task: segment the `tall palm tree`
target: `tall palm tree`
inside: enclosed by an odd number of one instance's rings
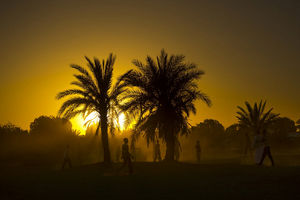
[[[276,114],[272,113],[273,108],[272,108],[265,112],[266,101],[260,101],[259,105],[256,101],[253,106],[253,108],[247,101],[245,102],[246,108],[246,109],[243,108],[239,106],[236,107],[240,110],[236,113],[238,114],[237,118],[238,118],[240,126],[248,128],[256,134],[257,134],[261,133],[263,129],[267,128],[269,124],[273,122],[279,115],[280,114]]]
[[[210,99],[203,93],[199,89],[196,81],[205,73],[198,69],[195,64],[184,62],[185,57],[182,55],[173,55],[169,56],[163,49],[160,55],[155,60],[148,55],[145,64],[138,60],[134,60],[133,63],[137,68],[136,70],[130,70],[119,79],[128,89],[124,94],[121,108],[130,114],[135,117],[136,122],[135,126],[136,130],[135,133],[146,137],[148,143],[155,139],[156,131],[158,129],[158,137],[163,139],[166,143],[167,150],[166,151],[165,160],[170,161],[174,161],[174,152],[175,142],[179,133],[184,134],[189,134],[189,127],[188,118],[191,112],[196,114],[195,100],[200,99],[204,101],[207,105],[211,104]]]
[[[104,155],[104,163],[111,163],[111,158],[108,139],[108,135],[109,115],[116,104],[118,99],[118,95],[123,92],[122,86],[117,81],[116,86],[112,87],[112,82],[113,68],[116,58],[113,54],[110,54],[105,62],[103,59],[101,63],[96,57],[93,61],[86,57],[85,58],[88,63],[88,70],[78,65],[71,65],[71,67],[77,70],[81,74],[76,74],[73,76],[77,79],[70,84],[78,87],[74,89],[69,89],[64,91],[57,94],[57,100],[66,97],[70,97],[62,105],[58,113],[59,115],[63,115],[64,117],[69,119],[77,115],[81,114],[85,117],[93,112],[97,112],[99,119],[99,123],[96,132],[97,136],[100,128],[101,128],[102,143],[103,147]]]

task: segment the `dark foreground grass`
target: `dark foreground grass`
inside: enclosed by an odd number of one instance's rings
[[[134,167],[135,173],[131,176],[127,176],[124,172],[118,175],[112,170],[107,170],[102,164],[98,164],[78,167],[68,170],[63,171],[38,168],[1,168],[0,199],[232,199],[249,199],[253,200],[264,199],[300,199],[300,167],[294,166],[260,167],[245,165],[220,163],[195,165],[197,164],[179,163],[170,164],[162,163],[135,163]]]

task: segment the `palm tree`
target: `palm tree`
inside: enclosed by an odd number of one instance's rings
[[[263,129],[267,128],[269,124],[270,124],[280,115],[272,113],[273,108],[269,109],[266,113],[265,110],[266,101],[262,102],[261,100],[259,104],[255,102],[253,108],[246,100],[245,104],[247,109],[243,109],[242,107],[238,106],[236,107],[240,110],[237,112],[238,116],[237,117],[239,121],[240,126],[243,127],[250,129],[252,131],[256,134],[257,134],[261,133]]]
[[[88,70],[78,65],[71,65],[71,68],[73,68],[80,72],[80,74],[75,74],[76,81],[74,81],[70,84],[77,86],[77,88],[73,89],[69,89],[59,93],[58,92],[57,99],[60,99],[66,97],[71,97],[65,101],[58,112],[58,115],[63,115],[64,117],[69,119],[77,115],[81,114],[85,117],[95,111],[98,115],[99,121],[96,132],[97,136],[101,126],[101,132],[103,149],[104,153],[104,162],[109,164],[111,160],[108,138],[108,133],[109,119],[109,114],[112,113],[113,109],[117,103],[117,99],[119,94],[123,92],[122,86],[121,86],[118,81],[114,87],[112,87],[113,66],[115,62],[116,58],[113,54],[110,54],[105,62],[103,59],[101,63],[96,57],[93,62],[89,58],[85,57],[88,63]]]
[[[185,57],[182,55],[169,55],[162,49],[160,56],[157,57],[156,61],[148,55],[144,64],[138,60],[134,60],[133,63],[137,68],[136,70],[130,70],[119,79],[128,89],[124,94],[121,108],[132,116],[134,116],[136,121],[135,126],[137,136],[142,134],[146,137],[148,144],[155,139],[156,132],[158,132],[158,137],[163,139],[166,143],[167,148],[165,158],[166,161],[174,161],[174,147],[179,133],[186,134],[190,133],[188,119],[191,112],[196,114],[195,100],[200,99],[204,101],[207,105],[211,104],[210,99],[198,89],[197,81],[205,73],[199,70],[195,64],[184,62]]]

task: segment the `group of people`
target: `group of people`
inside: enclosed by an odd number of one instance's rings
[[[123,160],[123,164],[120,169],[120,170],[126,166],[128,166],[129,171],[130,175],[133,171],[132,162],[133,157],[129,150],[128,139],[129,138],[124,138],[124,142],[122,145],[122,152],[121,157]],[[64,153],[64,157],[62,167],[63,170],[67,164],[70,167],[68,168],[72,168],[72,165],[69,153],[70,152],[69,148],[70,149],[69,145],[67,145]],[[154,162],[163,160],[162,159],[161,157],[160,144],[158,139],[156,143],[155,142],[154,153]],[[198,162],[200,162],[201,153],[201,149],[199,140],[197,140],[195,148],[196,148],[196,157]],[[179,142],[178,141],[175,145],[175,149],[174,154],[175,160],[178,160],[179,158],[179,151],[181,151],[181,147]]]
[[[263,130],[262,133],[258,134],[254,137],[253,146],[254,149],[255,147],[255,161],[258,166],[262,165],[265,158],[265,157],[269,157],[269,158],[271,162],[272,166],[274,166],[274,161],[271,153],[270,146],[267,142],[266,138],[266,134],[267,134],[266,130]],[[129,171],[129,175],[133,173],[133,169],[132,162],[133,157],[129,151],[128,138],[124,138],[123,140],[121,157],[123,160],[123,164],[119,170],[119,171],[125,167],[128,166]],[[72,169],[72,165],[69,153],[69,145],[67,145],[64,153],[64,157],[62,167],[62,169],[64,169],[66,164],[68,164],[70,169],[71,167]],[[154,162],[163,160],[161,158],[161,153],[159,140],[157,140],[154,146]],[[200,163],[201,157],[201,149],[200,142],[201,141],[197,140],[195,145],[196,157],[197,162]],[[179,141],[175,142],[174,153],[175,160],[179,160],[179,151],[181,151],[181,147]]]

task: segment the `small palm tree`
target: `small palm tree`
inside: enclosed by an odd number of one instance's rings
[[[279,115],[280,114],[276,114],[272,113],[273,108],[269,109],[266,113],[265,110],[266,101],[262,102],[261,100],[259,104],[255,102],[253,108],[246,100],[245,104],[247,109],[245,109],[239,106],[237,106],[239,110],[237,113],[238,115],[237,117],[239,121],[240,126],[248,128],[256,134],[257,134],[261,133],[263,129],[267,128],[269,124],[273,122]]]
[[[158,132],[158,137],[163,139],[166,143],[167,148],[165,160],[170,161],[174,161],[174,153],[175,143],[179,133],[184,134],[189,134],[189,127],[188,118],[191,112],[196,114],[195,100],[199,99],[203,100],[206,104],[211,105],[210,99],[198,89],[197,81],[205,73],[199,70],[195,64],[189,64],[184,62],[185,57],[182,55],[173,55],[169,56],[163,49],[159,57],[155,60],[149,56],[146,59],[146,64],[134,59],[133,63],[138,69],[129,71],[119,79],[128,89],[125,93],[123,99],[122,109],[135,117],[137,121],[135,125],[136,130],[135,133],[139,135],[143,133],[146,138],[148,143],[155,139],[156,132]]]
[[[93,63],[89,58],[85,57],[88,63],[89,71],[78,65],[71,65],[71,68],[78,70],[81,74],[75,74],[76,81],[70,83],[78,87],[74,89],[69,89],[62,92],[58,93],[57,98],[58,99],[69,97],[62,105],[58,113],[59,115],[63,115],[64,117],[69,119],[81,114],[85,117],[95,111],[98,115],[99,119],[99,123],[96,131],[96,135],[98,135],[99,129],[101,126],[101,132],[103,149],[104,153],[104,163],[110,163],[111,159],[108,138],[108,129],[110,118],[109,114],[112,113],[117,102],[119,94],[123,92],[122,87],[117,83],[113,88],[112,85],[113,65],[114,65],[116,58],[113,54],[110,54],[105,62],[103,59],[102,62],[95,58]]]

